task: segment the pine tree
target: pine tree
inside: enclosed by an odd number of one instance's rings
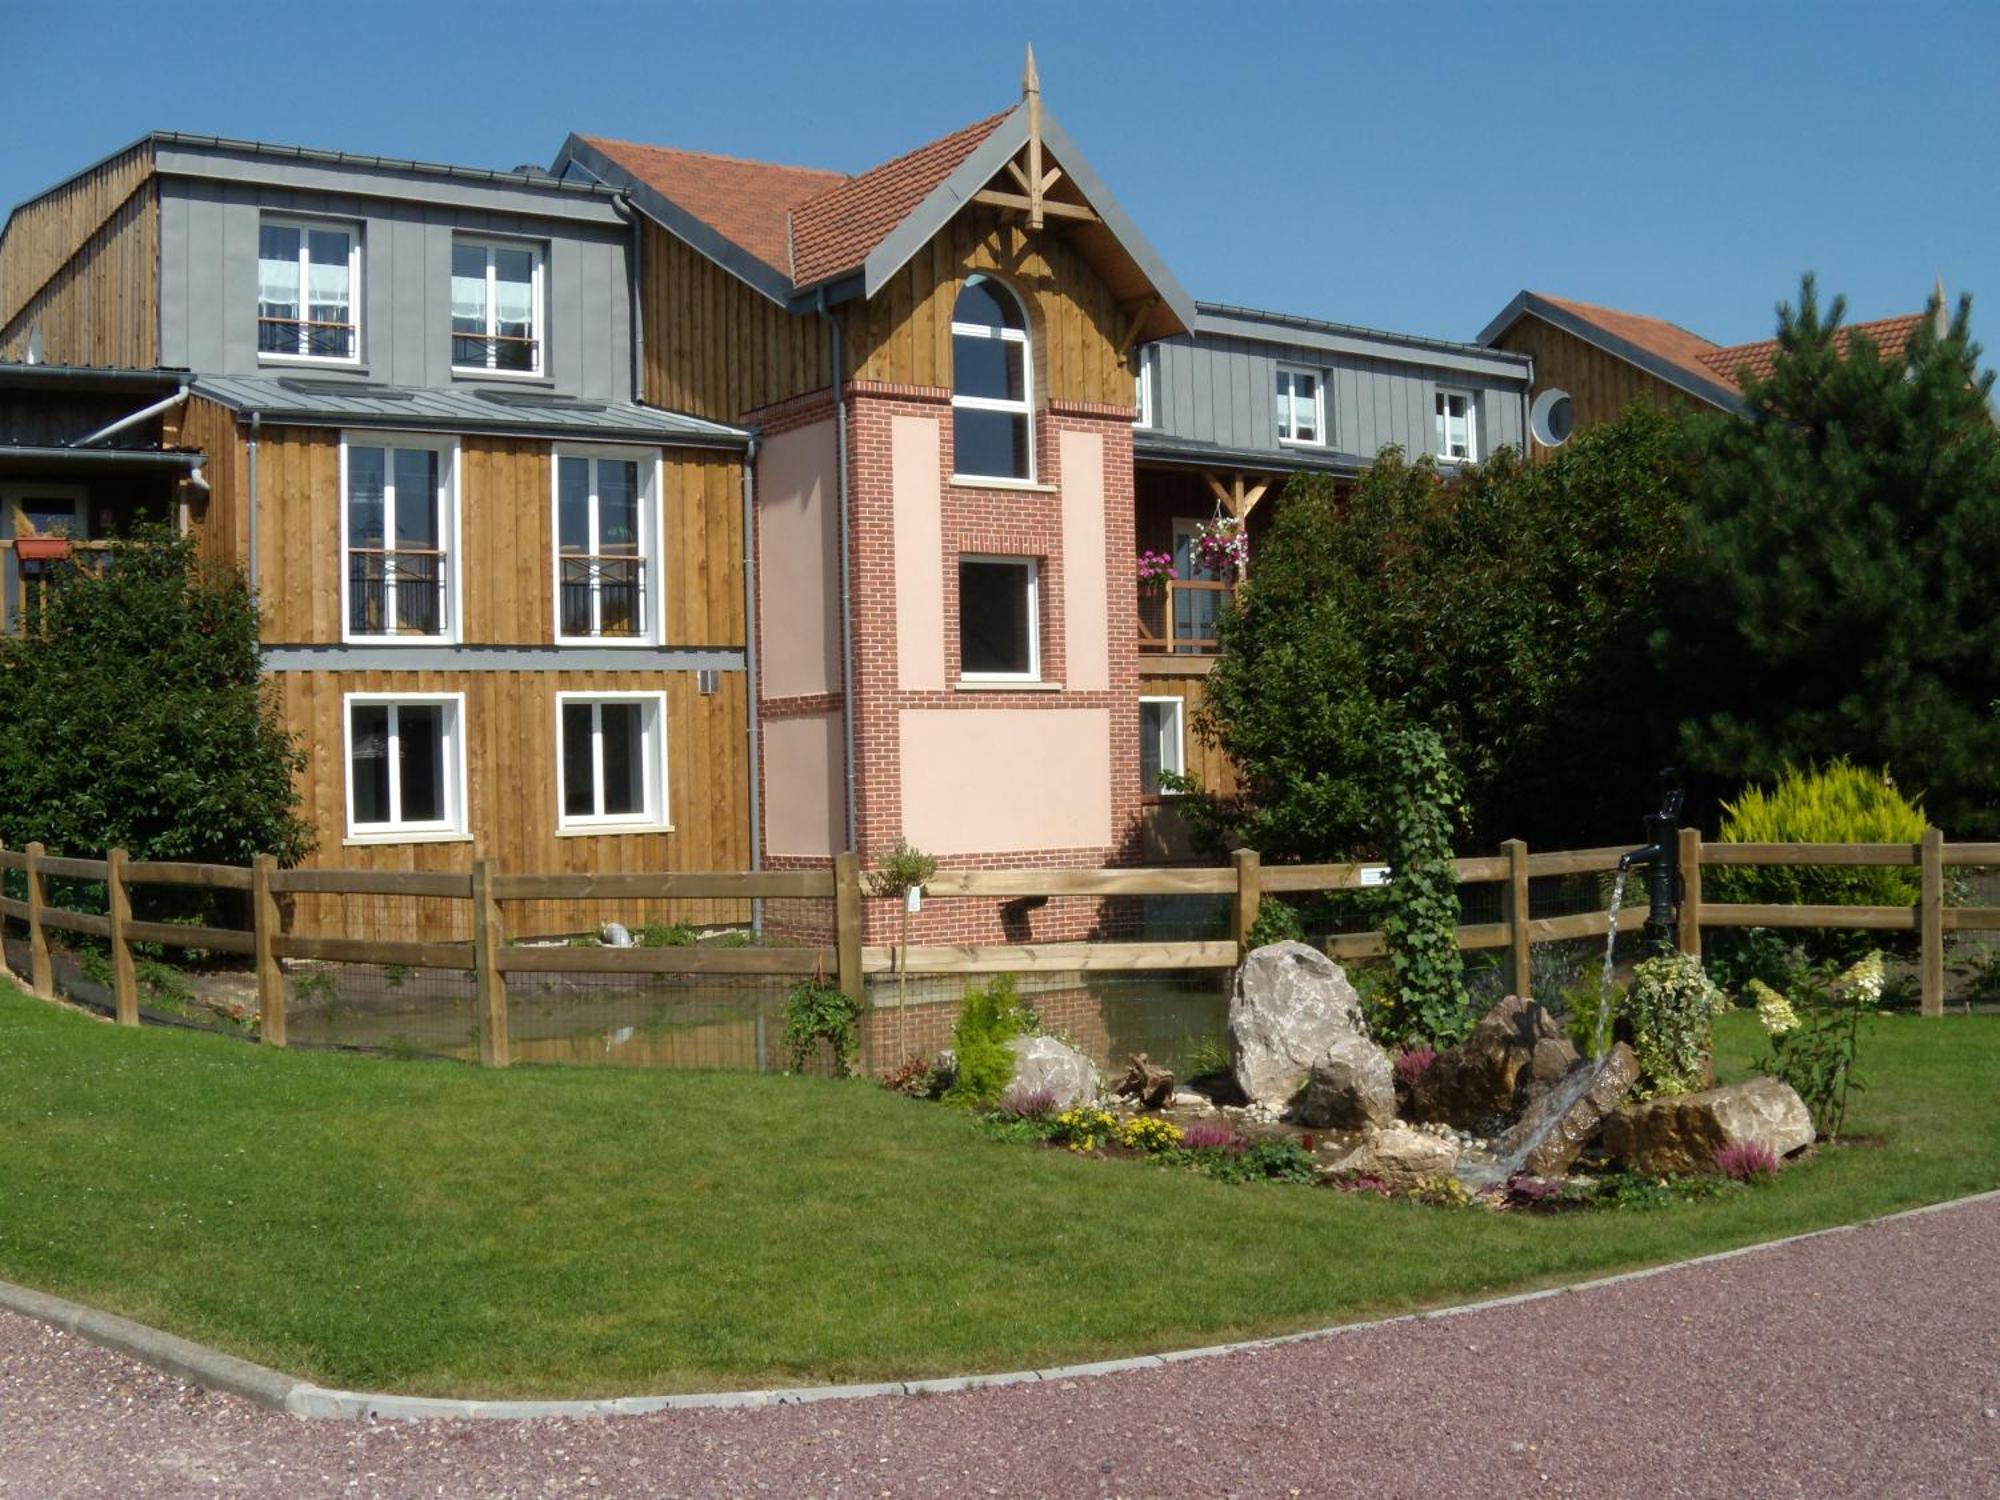
[[[1990,404],[1993,375],[1980,373],[1965,297],[1943,331],[1936,300],[1902,356],[1884,356],[1863,332],[1841,330],[1842,298],[1823,308],[1808,275],[1796,306],[1780,307],[1779,353],[1770,378],[1744,380],[1745,415],[1706,421],[1689,546],[1665,596],[1666,623],[1653,641],[1669,701],[1679,705],[1679,742],[1685,761],[1719,792],[1775,778],[1784,766],[1845,757],[1889,768],[1906,791],[1923,791],[1934,819],[1955,833],[1989,837],[2000,831],[2000,613],[1993,600],[2000,569],[2000,441]]]

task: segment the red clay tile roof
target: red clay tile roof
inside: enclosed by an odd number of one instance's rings
[[[1543,294],[1536,294],[1544,300],[1613,335],[1650,352],[1705,383],[1740,391],[1738,372],[1747,367],[1759,379],[1771,376],[1779,341],[1772,339],[1724,347],[1664,320]],[[1902,354],[1925,314],[1911,314],[1843,327],[1836,336],[1837,346],[1844,356],[1851,333],[1858,331],[1869,334],[1884,358]]]
[[[1738,372],[1746,368],[1758,379],[1768,379],[1774,371],[1778,340],[1772,339],[1714,350],[1702,356],[1702,362],[1731,385],[1741,387]],[[1844,358],[1851,336],[1855,331],[1867,334],[1875,344],[1881,358],[1890,359],[1902,355],[1926,314],[1911,314],[1842,327],[1836,334],[1836,347]]]
[[[793,210],[791,274],[797,287],[805,288],[854,270],[924,199],[971,155],[1014,110],[1012,106],[835,186]]]
[[[1717,384],[1717,372],[1705,364],[1705,357],[1719,348],[1711,341],[1665,320],[1540,293],[1542,299],[1601,329],[1663,359],[1704,384]],[[1723,384],[1734,384],[1724,378]]]
[[[843,172],[772,164],[601,138],[581,138],[667,198],[781,273],[791,274],[788,216],[794,208],[850,180]]]

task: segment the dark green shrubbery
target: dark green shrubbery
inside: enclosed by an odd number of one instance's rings
[[[1013,1078],[1014,1059],[1006,1044],[1014,1038],[1032,1033],[1037,1023],[1033,1011],[1018,1000],[1014,976],[1003,974],[982,987],[968,988],[952,1035],[956,1077],[945,1097],[951,1101],[987,1111],[995,1107]]]
[[[304,759],[281,723],[275,697],[259,679],[258,616],[241,573],[200,563],[191,542],[165,527],[151,527],[113,548],[102,574],[67,566],[55,573],[38,633],[0,640],[0,838],[13,846],[40,839],[52,853],[91,858],[121,846],[136,860],[187,860],[246,864],[259,852],[293,865],[313,847],[292,778]]]
[[[784,1008],[785,1027],[782,1041],[790,1053],[790,1071],[803,1073],[819,1043],[824,1041],[832,1052],[837,1077],[852,1077],[859,1043],[860,1003],[844,993],[837,985],[818,975],[796,984],[788,994]]]
[[[1381,750],[1380,797],[1383,848],[1391,867],[1391,882],[1384,890],[1385,911],[1380,924],[1388,945],[1388,974],[1380,1020],[1373,1023],[1378,1041],[1451,1043],[1470,1029],[1471,1017],[1456,934],[1459,905],[1452,841],[1461,806],[1456,777],[1436,733],[1419,726],[1394,730],[1384,737]]]

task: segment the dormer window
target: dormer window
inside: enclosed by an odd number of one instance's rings
[[[1467,462],[1476,459],[1476,407],[1474,395],[1470,391],[1441,388],[1435,394],[1436,432],[1436,457],[1445,462]]]
[[[454,240],[451,289],[452,366],[457,371],[538,374],[542,372],[542,256],[539,247],[518,243],[481,241],[462,237]]]
[[[360,235],[351,227],[269,218],[260,221],[258,271],[258,349],[261,357],[355,363],[359,358],[358,318],[360,267]]]
[[[1009,288],[992,278],[976,273],[969,278],[953,309],[953,396],[955,471],[958,476],[1033,481],[1031,348],[1025,309]]]
[[[1323,384],[1317,371],[1281,365],[1276,370],[1276,427],[1279,440],[1285,443],[1321,445],[1326,441],[1323,414]]]

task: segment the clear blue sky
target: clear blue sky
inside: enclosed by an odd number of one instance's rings
[[[1024,42],[1035,42],[1047,101],[1194,296],[1439,336],[1469,338],[1522,286],[1654,313],[1726,342],[1768,336],[1775,307],[1809,267],[1863,319],[1915,309],[1940,273],[1950,290],[2000,295],[2000,193],[1993,188],[1990,102],[2000,51],[2000,4],[1811,3],[1206,4],[752,4],[433,3],[316,5],[0,3],[10,86],[0,113],[0,204],[11,205],[151,129],[166,128],[492,167],[548,161],[568,130],[856,171],[1002,106],[1016,97]]]

